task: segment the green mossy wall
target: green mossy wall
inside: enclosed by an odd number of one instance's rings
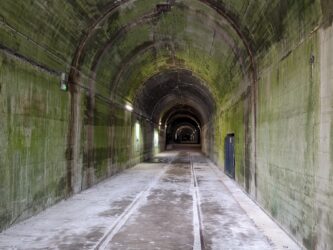
[[[317,156],[318,146],[319,98],[320,76],[318,33],[315,33],[290,53],[290,54],[261,73],[261,78],[258,85],[257,146],[257,200],[278,221],[283,225],[307,248],[313,249],[316,243],[314,228],[315,222],[314,206],[315,198],[315,173],[318,162]],[[273,47],[268,55],[273,55],[270,59],[274,63],[279,53]]]
[[[332,46],[332,34],[331,27],[327,28],[327,23],[331,22],[326,8],[321,16],[319,1],[305,2],[297,4],[292,4],[282,24],[273,27],[281,26],[281,30],[280,38],[275,41],[257,48],[259,53],[256,58],[258,79],[256,91],[256,123],[254,128],[253,117],[254,113],[251,107],[251,95],[245,98],[238,94],[247,80],[239,81],[240,85],[234,88],[221,99],[220,110],[220,115],[211,122],[215,129],[214,146],[208,153],[223,169],[224,163],[224,138],[229,133],[235,133],[235,146],[236,180],[262,207],[306,249],[332,249],[333,227],[331,212],[332,208],[332,149],[331,145],[332,111],[332,93],[331,82],[332,62],[329,58]],[[232,71],[231,76],[238,78],[237,71]],[[267,34],[262,33],[262,37],[267,38]],[[322,6],[330,4],[322,2]],[[257,156],[254,162],[254,152]],[[231,99],[235,101],[224,102]]]
[[[0,52],[0,112],[1,116],[0,123],[0,203],[0,230],[37,212],[64,198],[67,192],[67,173],[66,150],[69,113],[69,94],[59,90],[59,78],[5,53]]]
[[[210,1],[232,18],[236,30],[214,10],[201,1],[179,0],[171,11],[138,25],[137,21],[154,10],[157,1],[146,0],[130,1],[108,15],[90,32],[91,38],[86,41],[79,62],[80,77],[75,83],[82,85],[74,93],[59,91],[60,72],[68,72],[78,46],[91,25],[108,10],[114,1],[102,0],[94,2],[82,0],[70,1],[24,1],[2,0],[0,11],[0,195],[0,230],[45,208],[66,197],[151,156],[163,146],[162,130],[159,147],[153,148],[155,126],[123,109],[124,101],[132,101],[143,82],[154,74],[170,68],[185,68],[191,70],[206,82],[217,106],[210,122],[203,126],[203,151],[224,168],[224,138],[229,133],[235,133],[236,181],[269,213],[307,249],[333,249],[333,243],[333,205],[332,86],[333,63],[330,56],[333,48],[332,5],[329,0],[275,1],[238,1],[214,0]],[[256,68],[252,68],[248,50],[252,51]],[[117,36],[119,29],[129,24],[133,25]],[[136,123],[140,123],[139,136],[136,135]],[[105,51],[101,51],[109,42],[111,46]],[[251,78],[254,69],[257,83]]]
[[[81,134],[76,146],[79,153],[76,164],[80,166],[73,183],[68,181],[68,154],[67,150],[69,122],[71,109],[70,104],[71,96],[69,92],[61,91],[59,85],[60,76],[45,71],[15,56],[1,52],[0,57],[0,126],[0,172],[0,231],[11,225],[43,210],[71,194],[71,185],[79,185],[77,192],[150,157],[160,149],[153,145],[153,125],[144,120],[138,119],[132,113],[125,111],[123,107],[111,105],[107,102],[95,98],[95,106],[93,124],[93,143],[89,146],[87,142],[89,126],[87,115],[89,109],[87,105],[88,93],[84,90],[80,90],[81,100],[78,104],[81,117],[77,132]],[[137,135],[136,124],[140,124]],[[92,158],[87,157],[88,151]]]
[[[102,98],[98,95],[91,96],[86,90],[79,90],[81,97],[81,102],[78,103],[82,118],[78,119],[75,126],[77,131],[80,135],[74,147],[79,148],[76,165],[71,167],[81,170],[75,174],[83,177],[73,178],[72,187],[80,186],[74,193],[89,187],[119,172],[153,156],[153,152],[157,150],[153,144],[153,125],[145,120],[126,110],[123,105],[113,103],[106,99]],[[94,104],[93,111],[91,114],[91,105],[92,99]]]
[[[225,137],[229,134],[234,134],[235,158],[235,178],[238,183],[244,187],[245,187],[245,130],[244,116],[245,116],[244,106],[244,102],[245,101],[241,100],[233,105],[228,109],[222,112],[220,116],[214,121],[215,127],[215,137],[217,140],[215,146],[215,157],[217,162],[224,164],[224,143]]]

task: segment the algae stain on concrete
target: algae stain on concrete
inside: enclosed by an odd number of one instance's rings
[[[0,223],[0,230],[12,223],[28,217],[44,208],[53,204],[65,195],[65,185],[56,185],[61,179],[62,174],[66,172],[64,152],[67,127],[67,119],[66,106],[68,102],[67,96],[58,90],[57,78],[44,72],[17,58],[13,58],[6,54],[0,54],[1,59],[1,86],[0,103],[6,102],[7,108],[0,111],[2,117],[1,121],[0,136],[1,145],[0,150],[2,156],[0,162],[1,173],[0,196],[0,204],[5,204],[0,211],[0,215],[3,223]],[[60,113],[57,107],[61,109]]]

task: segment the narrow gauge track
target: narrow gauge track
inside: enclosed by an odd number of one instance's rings
[[[131,216],[139,209],[141,205],[147,198],[151,190],[157,183],[167,170],[172,164],[172,163],[176,157],[173,157],[167,164],[157,175],[150,183],[148,187],[143,191],[140,192],[134,199],[126,208],[122,214],[116,219],[108,229],[101,239],[97,242],[93,248],[95,250],[102,250],[106,249],[107,245],[111,242],[113,238],[120,230],[126,223]]]
[[[191,169],[192,179],[192,184],[193,192],[192,190],[193,204],[193,221],[194,239],[193,250],[205,250],[204,236],[203,232],[202,215],[200,197],[198,182],[194,165],[193,159],[191,154],[189,151],[188,155]]]
[[[163,169],[157,175],[150,183],[148,187],[143,191],[140,192],[134,199],[126,208],[123,212],[112,224],[108,229],[101,239],[97,242],[93,248],[95,250],[104,250],[109,244],[112,240],[114,236],[118,233],[132,215],[140,208],[142,204],[148,197],[150,192],[166,172],[168,168],[172,165],[176,158],[188,158],[187,165],[188,163],[191,173],[191,184],[193,203],[193,233],[194,237],[193,248],[195,250],[205,250],[204,236],[203,232],[202,217],[200,197],[198,182],[195,168],[193,158],[190,152],[186,152],[188,153],[184,155],[181,154],[171,159]]]

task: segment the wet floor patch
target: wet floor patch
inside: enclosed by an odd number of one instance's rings
[[[58,249],[65,250],[92,249],[97,241],[103,236],[104,232],[104,228],[102,228],[96,227],[98,228],[93,228],[88,231],[84,233],[77,234],[69,233],[65,231],[61,232],[57,240],[53,240],[53,244],[47,247],[49,248],[46,249]]]
[[[126,197],[126,198],[112,202],[110,205],[110,209],[104,211],[99,213],[98,215],[104,217],[112,217],[120,215],[131,203],[133,201],[133,197]]]
[[[167,157],[154,157],[154,158],[144,161],[144,163],[167,163],[171,160]]]

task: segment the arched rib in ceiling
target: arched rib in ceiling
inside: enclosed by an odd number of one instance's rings
[[[120,28],[142,16],[146,13],[153,10],[160,0],[102,0],[94,1],[88,0],[54,1],[37,0],[33,1],[2,1],[0,12],[2,28],[4,29],[2,40],[3,45],[43,65],[50,67],[59,72],[71,69],[71,83],[83,83],[75,78],[75,72],[84,68],[91,59],[107,40],[113,37]],[[305,0],[301,1],[260,0],[256,1],[246,0],[241,1],[223,0],[190,0],[186,1],[176,0],[176,4],[183,3],[187,5],[202,5],[206,7],[202,9],[205,13],[207,8],[217,16],[222,17],[229,22],[240,35],[256,57],[261,55],[275,43],[284,39],[296,44],[307,34],[330,19],[326,1]],[[43,57],[38,53],[30,53],[37,50],[46,52],[49,56]],[[18,46],[23,40],[28,42],[27,46]],[[39,15],[31,15],[31,9]],[[293,17],[298,17],[298,22],[295,22]],[[13,38],[17,43],[12,44]],[[19,12],[20,18],[16,18]],[[301,25],[302,30],[298,30]]]
[[[129,94],[129,99],[132,99],[140,85],[147,78],[163,69],[174,67],[179,67],[188,68],[202,76],[203,79],[210,83],[210,87],[213,93],[217,93],[216,84],[221,84],[222,79],[228,79],[226,76],[230,75],[230,71],[239,68],[239,75],[246,79],[245,70],[245,63],[241,61],[244,56],[239,52],[243,50],[238,47],[236,34],[225,23],[212,20],[204,24],[204,22],[209,16],[196,13],[192,8],[187,16],[183,9],[175,9],[175,14],[171,15],[165,14],[158,24],[147,23],[126,34],[122,37],[111,42],[113,44],[108,52],[103,53],[103,61],[96,73],[98,76],[97,83],[104,86],[103,90],[109,89],[109,84],[100,84],[111,78],[110,84],[116,85],[111,88],[112,92],[121,95]],[[183,20],[184,25],[187,28],[174,31],[172,20],[176,17],[184,16],[191,21]],[[231,84],[224,87],[219,86],[220,92],[225,92],[225,87],[230,88]],[[167,31],[159,32],[163,27]],[[229,79],[230,82],[233,80],[238,82],[238,79]],[[155,37],[160,36],[160,41]],[[216,43],[214,40],[219,41],[225,41]],[[196,18],[198,14],[200,18]],[[167,36],[175,36],[170,38]]]
[[[202,81],[194,75],[190,72],[192,71],[176,69],[174,70],[169,70],[163,71],[151,77],[140,87],[134,100],[134,106],[145,113],[145,115],[153,119],[157,123],[162,118],[161,115],[171,106],[183,105],[192,106],[201,113],[201,117],[204,117],[206,122],[209,120],[206,114],[213,114],[215,109],[214,99],[210,92]]]
[[[96,46],[101,48],[100,41],[103,41],[107,39],[93,39],[92,37],[98,38],[97,34],[99,33],[97,27],[102,27],[101,24],[107,24],[108,17],[111,22],[109,23],[114,23],[114,16],[122,8],[114,6],[109,12],[103,15],[103,18],[99,18],[90,28],[87,35],[83,37],[83,38],[79,46],[75,57],[73,61],[73,69],[81,68],[81,64],[88,64],[83,62],[85,61],[85,58],[91,58],[91,53],[96,54],[96,49],[91,49],[90,52],[87,45],[92,42],[90,41],[95,41],[96,45],[98,43],[100,44]],[[182,11],[187,8],[193,12],[192,6],[194,1],[189,2],[187,1],[180,1],[179,0],[180,4],[176,4],[174,7],[182,8]],[[209,13],[208,16],[209,17],[213,16],[215,22],[222,20],[230,24],[230,20],[228,18],[222,19],[220,15],[218,18],[214,17],[214,12],[212,9],[208,8],[213,14]],[[146,5],[146,9],[150,9],[150,13],[154,8],[154,3],[151,2],[150,5]],[[233,22],[230,26],[237,34],[239,36],[240,29],[235,30],[235,25]],[[124,5],[130,6],[132,4],[138,4],[134,1],[129,2],[125,1]],[[139,12],[135,8],[131,8],[131,10],[135,9],[135,14],[132,13],[132,17],[135,16],[139,16]],[[197,9],[194,11],[199,15],[205,11],[200,11],[200,7],[199,10]],[[238,40],[245,44],[246,49],[248,49],[246,43],[241,39],[238,38]],[[197,6],[203,7],[203,5],[198,5],[199,2],[195,1]],[[110,47],[107,44],[101,47]],[[113,33],[117,34],[119,31]],[[72,77],[74,72],[72,70]],[[125,7],[122,9],[126,9],[126,6]],[[101,55],[105,53],[100,53]],[[187,6],[191,6],[190,8]],[[104,36],[108,37],[107,35]],[[135,18],[132,19],[135,20]],[[96,57],[95,60],[96,63]],[[130,12],[132,11],[127,11]],[[216,17],[216,12],[215,15]],[[124,15],[119,15],[122,16]],[[224,15],[227,16],[229,15]],[[202,36],[201,32],[200,33]]]
[[[168,120],[168,121],[166,125],[169,127],[176,121],[188,121],[190,123],[200,131],[201,131],[201,126],[203,125],[199,122],[197,117],[190,115],[183,114],[179,113],[178,113],[174,115]]]
[[[193,119],[197,124],[201,126],[203,124],[208,121],[206,119],[208,118],[207,113],[201,113],[196,109],[191,106],[185,105],[176,105],[169,108],[165,110],[165,111],[160,114],[161,120],[160,118],[161,126],[164,126],[170,123],[172,123],[173,119],[180,117],[187,117]]]
[[[157,2],[145,0],[139,1],[132,0],[119,2],[113,5],[91,25],[83,37],[75,55],[70,79],[76,84],[76,68],[88,73],[92,71],[92,85],[96,75],[96,81],[99,85],[96,89],[109,97],[108,91],[122,98],[132,101],[141,84],[148,78],[162,70],[172,68],[186,68],[196,73],[209,84],[209,89],[213,94],[215,101],[220,102],[219,98],[225,98],[225,94],[237,84],[243,81],[248,83],[247,79],[251,79],[252,85],[255,86],[256,76],[253,47],[259,48],[255,36],[250,38],[246,22],[239,21],[245,18],[250,18],[247,14],[243,16],[238,13],[243,11],[244,4],[225,4],[221,1],[200,0],[196,1],[180,0],[176,2],[169,13],[160,12],[155,9]],[[273,7],[283,11],[286,6],[274,2]],[[259,21],[260,27],[269,30],[276,26],[266,27]],[[247,4],[245,12],[255,5]],[[262,4],[261,8],[267,8],[266,4]],[[202,40],[203,36],[207,40]]]
[[[167,143],[169,143],[173,141],[175,136],[179,131],[181,129],[185,128],[190,129],[192,133],[197,133],[195,134],[200,135],[201,133],[201,129],[200,127],[194,119],[190,117],[181,117],[173,119],[170,123],[169,122],[166,130],[167,138]]]
[[[186,98],[185,102],[181,103],[176,101],[175,100],[172,96],[170,97],[164,98],[159,104],[158,102],[158,107],[156,108],[152,118],[153,121],[157,121],[159,120],[161,121],[166,120],[165,115],[169,109],[170,110],[178,109],[177,113],[182,111],[185,107],[190,107],[194,110],[195,110],[193,113],[193,117],[197,117],[200,122],[200,124],[204,124],[208,122],[213,114],[214,113],[210,113],[205,109],[209,108],[207,104],[207,103],[200,99],[193,97]]]
[[[213,9],[220,15],[230,23],[237,32],[249,49],[249,53],[253,53],[253,47],[259,47],[258,44],[267,44],[275,37],[279,40],[278,32],[286,17],[287,11],[293,10],[294,2],[280,1],[245,1],[198,0]],[[81,37],[80,41],[75,53],[72,65],[74,70],[79,68],[85,51],[90,41],[95,34],[98,28],[103,26],[103,24],[109,21],[112,23],[116,16],[116,22],[119,27],[122,25],[124,20],[117,20],[123,16],[117,14],[120,9],[131,9],[133,12],[131,16],[134,20],[136,14],[142,14],[141,10],[151,10],[161,1],[145,0],[136,1],[122,0],[123,1],[115,0],[110,3],[110,1],[100,1],[97,10],[94,10],[96,17],[90,24]],[[318,6],[311,6],[314,1],[309,1],[310,3],[306,5],[304,9],[309,9],[314,11],[318,11]],[[264,42],[257,33],[261,33],[266,30],[269,31]],[[110,37],[114,34],[111,29],[105,31],[105,37]],[[72,0],[70,3],[76,9],[79,7]],[[84,13],[88,14],[83,18],[88,19],[90,13]],[[273,15],[274,12],[278,14]],[[193,3],[198,1],[192,1]],[[112,19],[111,21],[107,19]]]

